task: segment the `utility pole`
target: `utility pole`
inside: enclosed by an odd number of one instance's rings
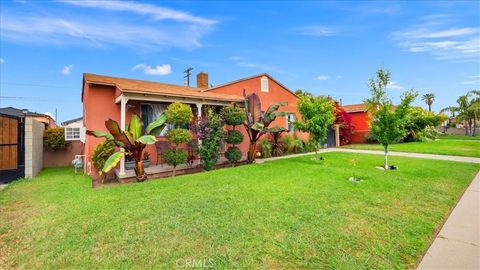
[[[190,79],[191,71],[194,69],[191,67],[187,69],[184,72],[185,75],[184,78],[185,79],[184,82],[185,85],[190,86]]]

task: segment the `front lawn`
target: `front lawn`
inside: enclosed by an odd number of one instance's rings
[[[472,140],[464,140],[444,139],[441,137],[440,139],[433,141],[404,143],[393,144],[389,146],[389,151],[409,152],[422,153],[446,155],[463,156],[476,157],[480,157],[480,141]],[[370,150],[383,150],[383,146],[376,144],[351,144],[342,147],[344,148]]]
[[[413,268],[426,250],[433,235],[479,169],[480,165],[445,161],[391,157],[391,163],[400,167],[399,171],[383,171],[373,168],[382,163],[382,156],[344,153],[327,153],[323,162],[312,161],[310,156],[299,157],[149,182],[92,189],[90,180],[86,177],[74,174],[71,168],[54,168],[45,170],[36,179],[17,181],[0,192],[0,268],[42,269],[47,268],[167,268],[184,267],[188,262],[218,268],[314,268],[352,269],[364,268]],[[366,181],[358,183],[348,182],[352,169],[350,161],[353,157],[358,160],[357,175]]]
[[[480,135],[473,136],[459,135],[442,135],[441,134],[440,139],[447,140],[480,140]]]

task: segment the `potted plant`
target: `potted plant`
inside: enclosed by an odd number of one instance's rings
[[[145,151],[144,154],[143,159],[142,161],[145,168],[148,168],[150,165],[150,155],[148,151]]]
[[[130,170],[134,169],[136,164],[134,159],[130,156],[125,156],[125,168],[126,170]]]

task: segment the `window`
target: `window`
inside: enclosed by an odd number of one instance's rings
[[[68,141],[72,141],[79,140],[83,141],[84,137],[84,129],[81,127],[65,127],[65,140]]]
[[[286,127],[288,131],[289,132],[293,132],[295,131],[293,123],[297,120],[296,119],[295,114],[291,113],[290,113],[288,114],[287,114],[286,118],[287,124],[286,122]]]
[[[264,75],[261,79],[261,92],[269,92],[269,82],[267,77],[265,76]]]
[[[143,124],[144,133],[149,124],[155,120],[161,115],[168,105],[169,104],[163,103],[144,103],[140,105],[140,117]],[[168,129],[171,128],[169,124],[157,135],[160,136],[165,136]]]

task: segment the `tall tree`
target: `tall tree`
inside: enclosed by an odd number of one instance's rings
[[[297,109],[301,116],[301,121],[295,122],[295,127],[301,131],[308,132],[310,135],[310,139],[314,142],[315,150],[315,159],[318,160],[318,146],[325,141],[328,129],[333,123],[335,119],[334,108],[334,103],[332,99],[322,96],[317,97],[301,96],[299,101],[297,104]]]
[[[457,100],[457,106],[450,106],[445,108],[440,111],[444,112],[448,111],[451,112],[453,117],[458,121],[463,121],[465,124],[465,135],[476,136],[476,128],[479,121],[480,115],[480,91],[476,90],[473,90],[464,95],[460,96]]]
[[[427,93],[423,95],[422,98],[428,106],[429,112],[431,112],[431,107],[432,105],[435,100],[435,95],[432,93]]]
[[[390,81],[390,72],[382,69],[379,69],[376,74],[376,78],[371,78],[369,83],[371,92],[371,97],[364,100],[371,114],[370,123],[372,136],[384,147],[384,168],[388,170],[388,148],[390,144],[398,142],[405,134],[405,128],[407,117],[411,108],[411,104],[418,94],[412,90],[404,93],[401,98],[401,103],[394,110],[392,100],[387,96],[386,87]]]

